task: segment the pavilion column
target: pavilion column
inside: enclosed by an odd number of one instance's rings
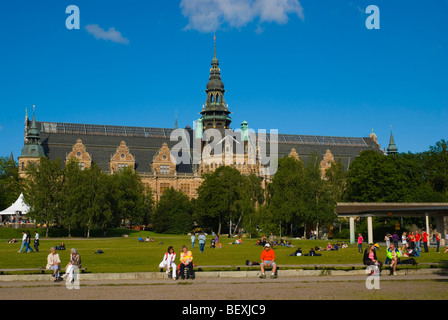
[[[445,246],[445,238],[447,230],[446,226],[446,222],[447,218],[442,216],[438,216],[436,220],[437,229],[437,233],[439,233],[441,238],[440,244],[442,248],[443,247]]]
[[[367,223],[368,239],[368,244],[373,243],[373,229],[372,220],[372,216],[368,216],[367,219]]]
[[[353,244],[355,243],[355,230],[354,217],[350,217],[349,219],[350,229],[350,243]]]
[[[429,236],[430,233],[429,228],[429,217],[427,213],[425,214],[426,224],[426,232]]]

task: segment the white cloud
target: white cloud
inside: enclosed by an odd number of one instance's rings
[[[286,24],[289,19],[288,15],[293,14],[297,15],[300,19],[304,20],[303,8],[298,0],[182,0],[180,6],[182,10],[182,14],[187,18],[189,22],[185,29],[190,29],[202,32],[212,32],[217,30],[224,26],[239,28],[244,26],[253,21],[258,19],[259,23],[268,22],[274,22],[280,24]],[[263,29],[259,27],[257,32]]]
[[[117,43],[125,44],[129,44],[129,40],[128,39],[123,37],[122,34],[113,27],[110,28],[106,31],[98,25],[92,25],[92,24],[85,27],[88,32],[89,33],[93,35],[96,39],[100,39],[107,40]]]

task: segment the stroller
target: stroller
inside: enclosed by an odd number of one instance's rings
[[[210,248],[215,248],[215,239],[213,239],[211,240],[211,244]]]

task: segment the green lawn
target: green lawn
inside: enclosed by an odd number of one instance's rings
[[[70,249],[75,247],[81,255],[83,266],[88,268],[88,272],[99,273],[138,272],[149,272],[158,271],[158,266],[168,246],[172,245],[178,255],[177,263],[182,245],[187,245],[193,252],[194,262],[198,265],[226,265],[233,264],[244,265],[247,260],[258,261],[262,250],[261,246],[255,246],[256,239],[243,239],[243,244],[239,245],[229,244],[231,239],[221,238],[222,249],[210,249],[211,236],[207,237],[205,252],[200,253],[198,243],[192,250],[189,236],[163,235],[143,231],[131,234],[128,238],[47,238],[41,237],[40,253],[18,253],[22,241],[9,245],[7,239],[0,240],[0,268],[31,268],[44,267],[51,246],[59,245],[62,240],[66,245],[67,251],[58,251],[64,267],[68,261]],[[311,247],[318,246],[325,247],[328,241],[317,241],[292,239],[293,248],[288,248],[281,246],[275,247],[277,264],[312,264],[316,263],[331,264],[362,263],[362,255],[357,253],[357,245],[351,245],[346,249],[336,251],[322,252],[322,257],[288,256],[300,246],[304,252],[308,252]],[[419,262],[439,262],[448,260],[448,254],[437,254],[435,248],[431,248],[429,253],[422,253],[422,257],[415,259]],[[138,236],[154,238],[155,242],[138,242]],[[385,251],[383,246],[378,253],[379,260],[385,261]],[[95,250],[103,250],[105,254],[95,254]],[[336,239],[330,242],[335,243]]]

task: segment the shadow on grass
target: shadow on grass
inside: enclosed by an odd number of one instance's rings
[[[89,238],[100,238],[119,237],[123,237],[124,235],[131,236],[136,235],[140,233],[144,233],[146,232],[131,229],[123,228],[112,228],[105,230],[98,229],[90,230],[90,234]],[[30,231],[32,239],[34,236],[34,232],[37,231],[41,237],[45,237],[46,233],[46,228],[23,228],[18,229],[8,228],[0,228],[0,239],[9,239],[13,238],[20,239],[22,238],[22,231]],[[50,228],[48,232],[48,238],[64,238],[69,236],[68,229],[62,228]],[[70,233],[71,237],[86,238],[88,232],[84,229],[71,229]]]

